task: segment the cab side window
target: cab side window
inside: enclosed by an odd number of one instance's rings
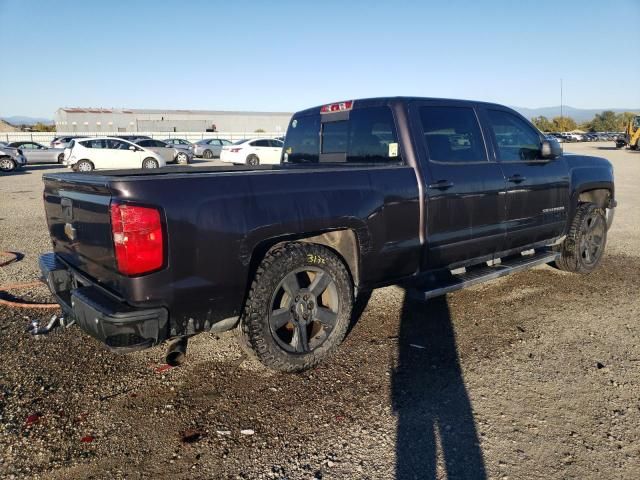
[[[526,161],[530,160],[541,159],[540,144],[540,138],[537,132],[525,122],[517,116],[505,111],[499,110],[488,110],[489,122],[493,131],[496,140],[498,151],[498,156],[501,161]]]
[[[473,107],[424,106],[419,109],[424,138],[428,151],[430,161],[459,163],[487,161],[486,151],[480,128]]]
[[[400,161],[397,136],[393,115],[388,106],[357,109],[352,111],[349,120],[350,127],[347,157],[347,163],[395,163]]]
[[[285,140],[284,155],[285,161],[291,163],[317,163],[319,160],[319,141],[320,119],[319,115],[309,115],[307,116],[299,116],[292,119],[289,126]]]

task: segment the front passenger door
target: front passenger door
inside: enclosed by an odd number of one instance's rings
[[[466,102],[459,103],[438,101],[416,103],[413,108],[414,125],[420,125],[421,142],[415,142],[425,150],[422,154],[426,188],[426,253],[423,268],[428,269],[445,267],[481,257],[491,256],[503,250],[506,231],[504,223],[505,215],[504,193],[505,181],[500,166],[489,157],[474,105]]]
[[[485,117],[489,128],[494,150],[507,182],[506,196],[507,222],[507,248],[517,248],[557,237],[563,234],[567,218],[569,199],[569,171],[567,163],[563,156],[553,159],[545,159],[541,155],[542,136],[534,127],[514,112],[497,107],[485,108]]]

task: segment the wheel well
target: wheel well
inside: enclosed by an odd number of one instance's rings
[[[610,190],[603,188],[599,189],[595,189],[586,191],[580,193],[578,199],[579,203],[592,203],[596,204],[600,208],[605,208],[608,206],[611,195]]]
[[[254,250],[251,257],[250,266],[250,278],[252,278],[259,264],[267,253],[275,247],[284,243],[294,241],[317,244],[327,247],[339,256],[345,264],[352,278],[354,285],[358,286],[360,282],[359,255],[359,246],[357,237],[354,231],[350,229],[342,229],[314,235],[307,235],[270,239],[259,244]]]

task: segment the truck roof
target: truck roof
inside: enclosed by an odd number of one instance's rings
[[[395,103],[408,103],[416,101],[440,101],[460,104],[461,105],[475,105],[480,104],[490,106],[503,107],[510,108],[503,105],[489,102],[466,99],[458,99],[431,97],[403,96],[397,96],[393,97],[376,97],[347,100],[342,100],[334,102],[330,102],[326,105],[347,101],[354,101],[354,107],[371,107]],[[296,112],[293,116],[317,114],[324,105],[320,105]]]

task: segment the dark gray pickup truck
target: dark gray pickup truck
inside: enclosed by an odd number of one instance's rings
[[[275,370],[296,371],[316,365],[340,344],[348,328],[355,297],[380,286],[403,283],[423,299],[543,263],[552,263],[565,271],[590,273],[601,260],[615,203],[612,166],[606,159],[563,154],[558,143],[548,140],[523,117],[505,106],[471,101],[397,97],[340,102],[295,113],[289,124],[281,164],[273,166],[181,167],[148,170],[48,174],[44,176],[44,203],[54,251],[41,257],[42,274],[65,312],[65,323],[74,322],[114,351],[136,350],[171,340],[167,361],[174,364],[183,360],[187,338],[197,333],[235,328],[244,348]]]

